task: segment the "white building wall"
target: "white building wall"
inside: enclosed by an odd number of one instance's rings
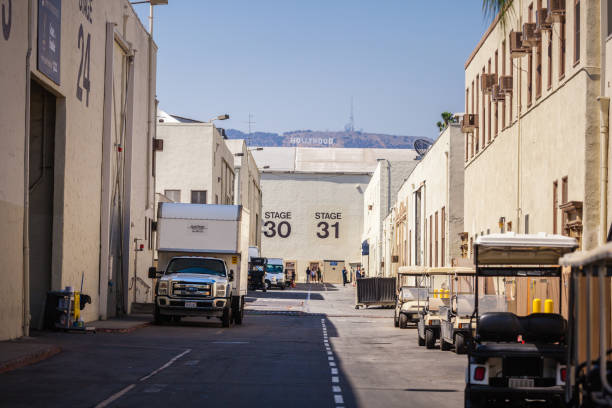
[[[91,296],[93,302],[84,309],[82,316],[86,322],[107,314],[108,280],[107,269],[100,269],[109,254],[100,250],[109,238],[101,228],[109,211],[103,199],[108,192],[103,182],[111,170],[105,168],[107,146],[103,136],[105,95],[110,96],[111,89],[105,79],[107,74],[127,80],[127,73],[121,70],[118,60],[106,71],[107,22],[115,24],[117,34],[138,50],[133,59],[132,101],[126,105],[129,119],[125,135],[127,141],[124,152],[128,190],[125,199],[128,228],[123,231],[125,238],[124,252],[131,255],[126,261],[125,288],[129,283],[126,278],[133,275],[133,237],[150,238],[147,232],[148,219],[152,218],[153,187],[151,142],[155,131],[152,120],[155,91],[155,56],[157,49],[127,0],[95,2],[90,17],[79,8],[79,2],[61,2],[61,37],[55,45],[60,49],[59,85],[37,69],[37,2],[32,2],[33,40],[30,62],[31,79],[51,93],[55,104],[55,121],[53,165],[53,209],[50,289],[58,290],[68,285],[80,289],[83,277],[83,293]],[[24,335],[28,318],[24,313],[25,294],[23,237],[24,225],[24,153],[29,136],[26,132],[26,88],[27,80],[26,62],[28,18],[28,1],[12,1],[10,7],[3,1],[4,19],[11,21],[9,34],[0,37],[0,119],[0,164],[3,176],[0,182],[0,224],[4,227],[0,236],[0,249],[5,256],[0,273],[4,284],[0,286],[3,307],[0,311],[0,340]],[[152,262],[152,255],[147,241],[144,251],[139,252],[138,277]],[[45,302],[39,290],[32,301],[39,305]],[[32,310],[33,315],[40,317],[42,310]],[[132,298],[126,289],[123,298]],[[78,88],[82,91],[81,98],[76,97]],[[80,61],[84,63],[79,77]],[[38,326],[40,318],[31,323]],[[89,42],[89,53],[84,53]],[[39,283],[34,278],[30,283]]]

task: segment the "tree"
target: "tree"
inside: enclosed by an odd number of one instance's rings
[[[513,0],[483,0],[482,5],[483,13],[486,18],[493,19],[499,15],[499,21],[501,26],[505,28],[508,17],[512,10],[511,7],[513,3]]]
[[[441,116],[443,120],[436,123],[437,127],[438,127],[440,132],[441,132],[447,128],[449,123],[453,123],[457,121],[455,117],[452,113],[448,112],[443,112],[442,111]]]

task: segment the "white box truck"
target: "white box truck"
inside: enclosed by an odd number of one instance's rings
[[[160,323],[172,319],[176,321],[185,316],[203,316],[220,318],[224,327],[229,327],[232,323],[241,324],[244,316],[244,300],[247,290],[248,274],[247,276],[249,225],[249,213],[242,206],[172,203],[159,203],[157,226],[158,267],[150,269],[149,276],[158,280],[155,286],[155,322]]]

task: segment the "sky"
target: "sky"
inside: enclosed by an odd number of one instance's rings
[[[348,122],[353,98],[355,128],[368,132],[415,136],[437,137],[436,123],[443,111],[460,112],[464,110],[464,64],[491,21],[483,16],[481,0],[169,0],[169,4],[155,7],[154,38],[158,46],[157,93],[160,108],[172,114],[203,120],[227,113],[231,120],[216,122],[218,126],[248,131],[250,113],[253,131],[282,132],[296,130],[340,131]],[[149,10],[147,5],[135,5],[146,28]]]

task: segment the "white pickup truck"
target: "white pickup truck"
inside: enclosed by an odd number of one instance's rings
[[[230,327],[232,323],[241,324],[244,316],[244,299],[247,288],[248,237],[249,213],[240,206],[169,203],[160,203],[158,210],[157,235],[158,267],[149,269],[149,277],[158,279],[155,288],[155,323],[162,323],[173,319],[177,321],[186,316],[200,316],[221,318],[223,327]]]

